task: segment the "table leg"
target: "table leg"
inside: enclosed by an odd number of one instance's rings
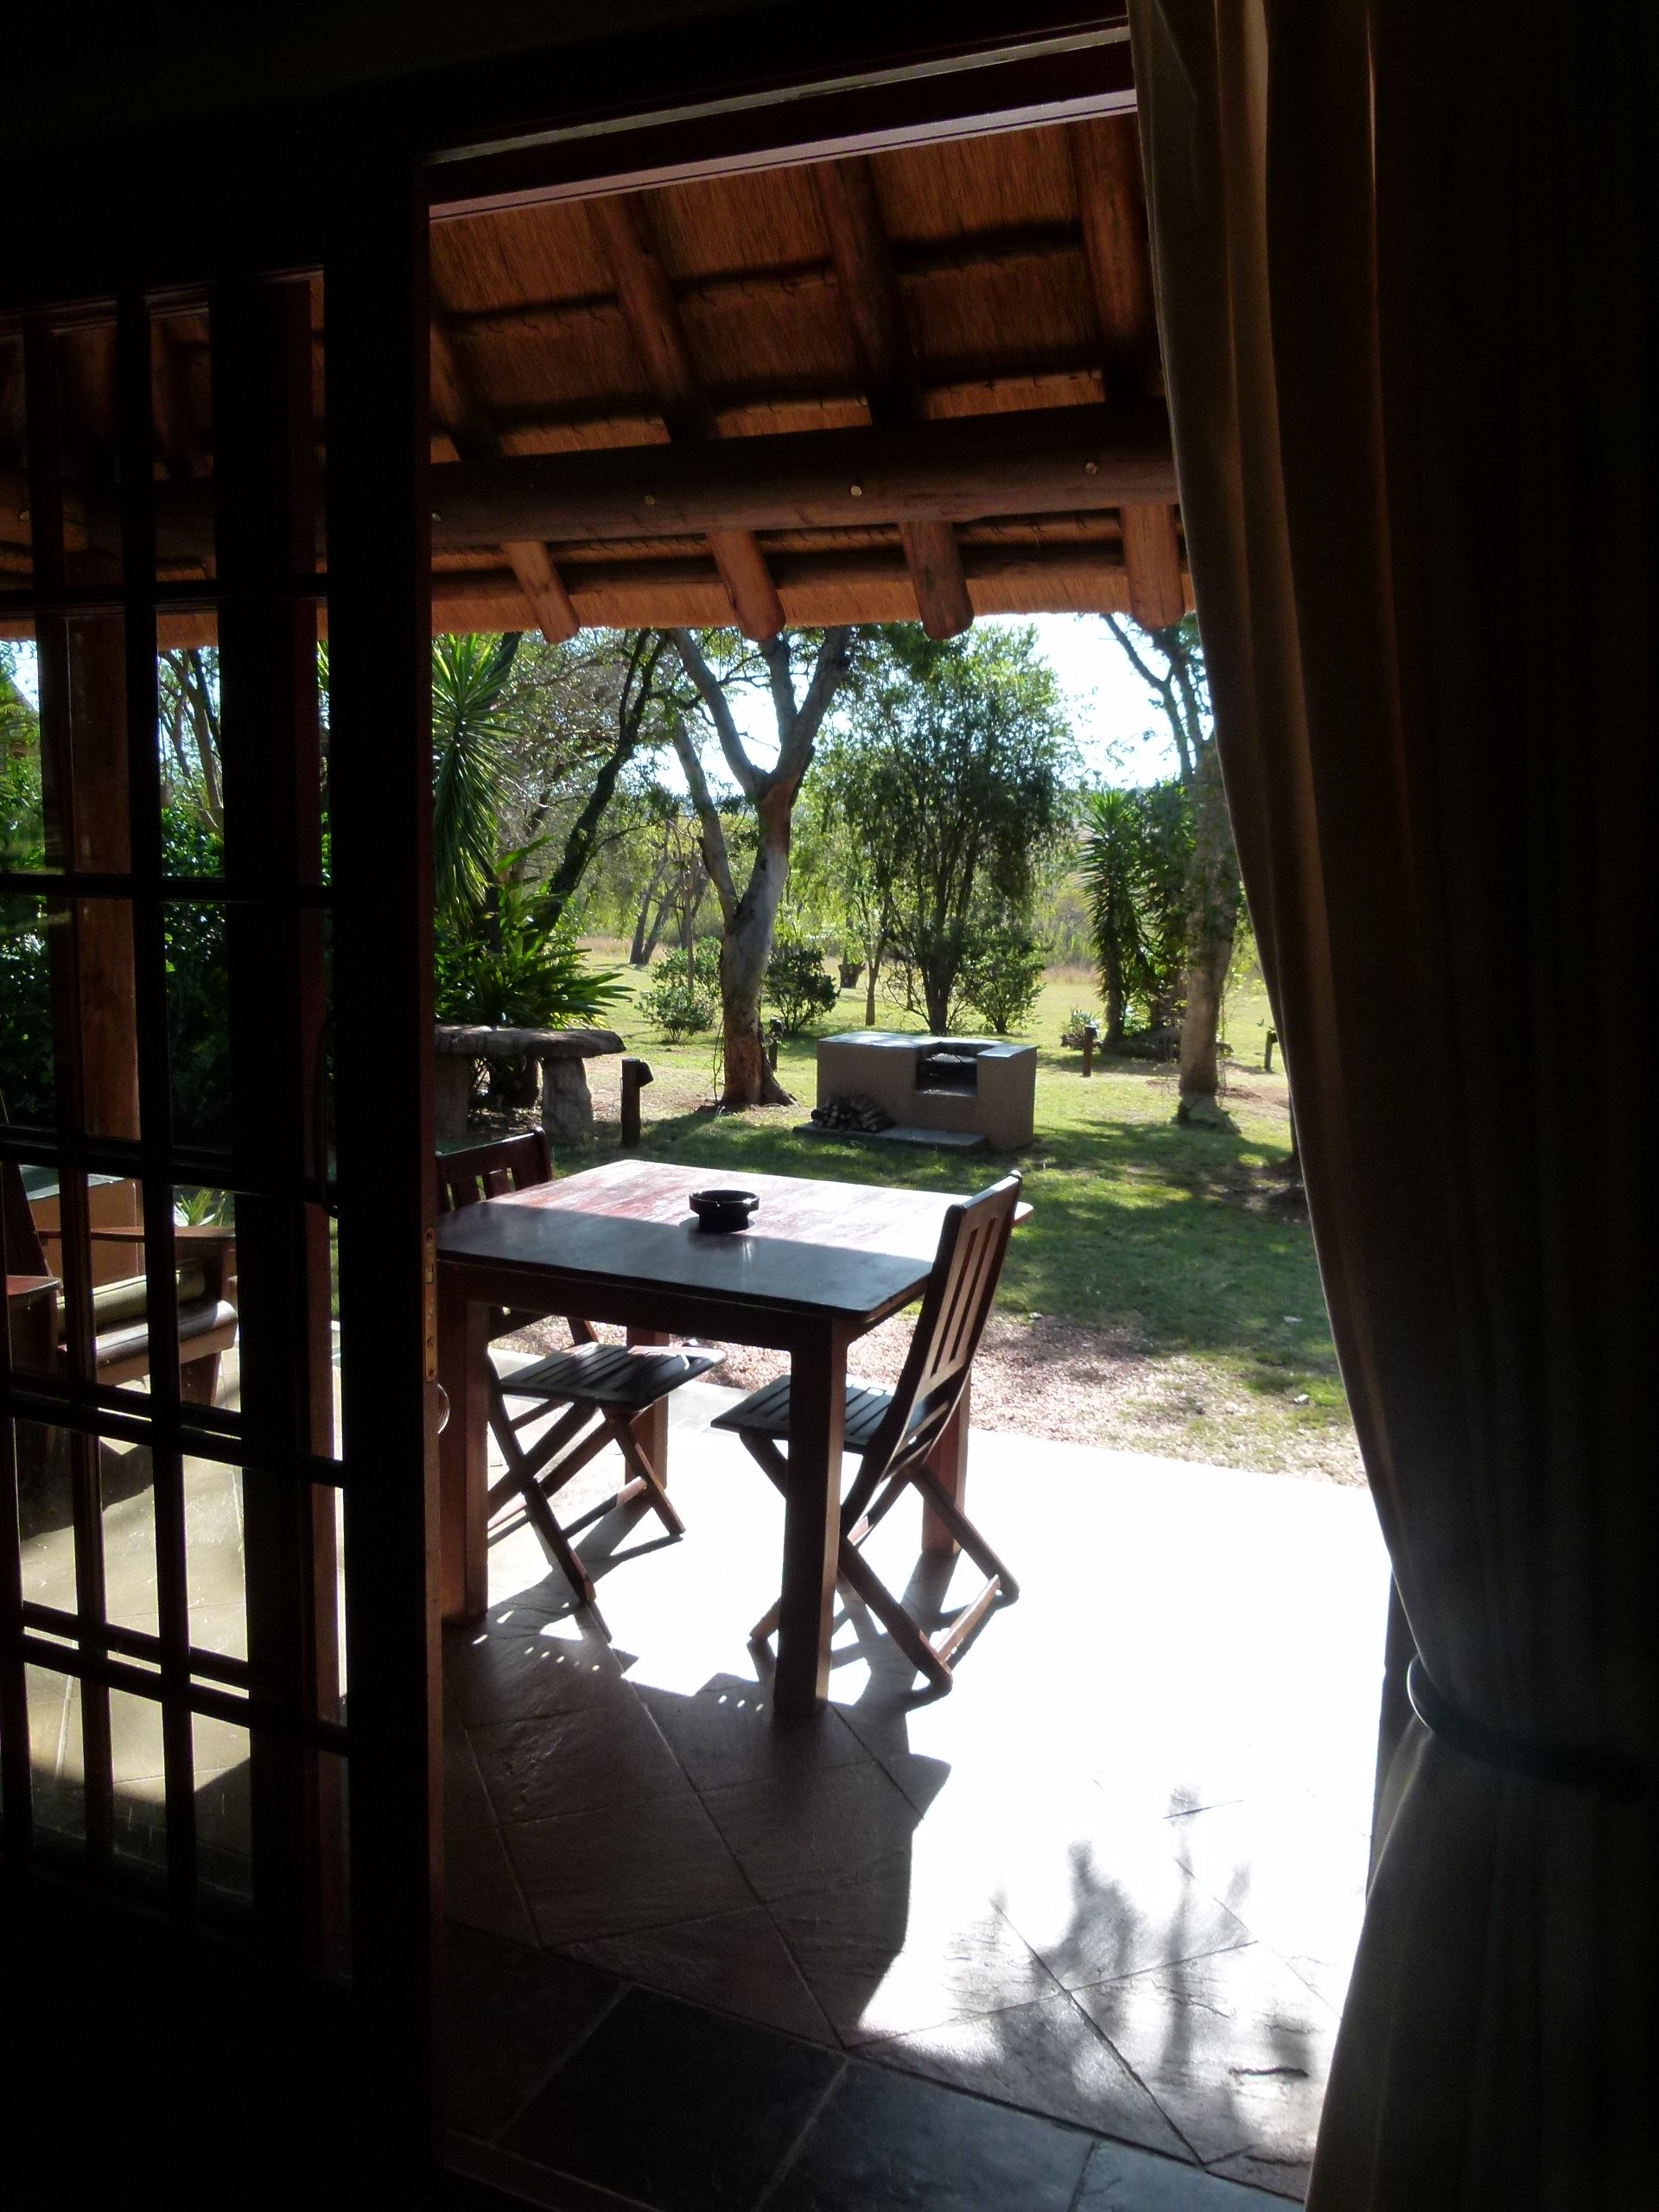
[[[842,1330],[830,1325],[820,1338],[795,1351],[791,1361],[791,1407],[783,1567],[774,1691],[775,1710],[781,1719],[802,1718],[815,1713],[828,1691],[830,1643],[840,1529],[840,1492],[847,1341]]]
[[[927,1468],[959,1508],[964,1509],[969,1431],[971,1373],[964,1383],[957,1409],[926,1459]],[[960,1547],[943,1520],[925,1504],[922,1541],[924,1551],[954,1559]]]
[[[668,1401],[665,1396],[638,1415],[630,1425],[637,1443],[665,1491],[669,1482],[668,1426]],[[670,1342],[669,1333],[640,1325],[629,1325],[626,1339],[630,1345],[663,1345]]]
[[[439,1381],[449,1401],[448,1421],[440,1438],[440,1489],[442,1614],[447,1624],[467,1624],[481,1618],[488,1604],[487,1520],[487,1377],[491,1307],[446,1288],[444,1269],[439,1269]]]

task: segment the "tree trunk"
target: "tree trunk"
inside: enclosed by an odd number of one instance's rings
[[[879,970],[886,950],[885,940],[878,937],[871,946],[868,969],[866,1000],[866,1027],[874,1030],[876,1021],[876,995]]]
[[[1180,1028],[1178,1122],[1216,1124],[1227,1119],[1218,1105],[1217,1030],[1240,905],[1240,880],[1216,748],[1212,741],[1205,747],[1193,775],[1194,841],[1191,872],[1185,1010]]]
[[[760,1020],[761,1001],[778,912],[787,878],[792,791],[773,791],[758,804],[760,840],[748,883],[727,925],[721,956],[724,1077],[721,1103],[729,1107],[790,1103],[790,1097],[767,1065]]]
[[[1102,1043],[1104,1050],[1115,1051],[1121,1046],[1123,1034],[1124,995],[1120,980],[1114,975],[1108,981],[1105,995],[1106,1029]]]
[[[640,902],[629,952],[629,963],[636,968],[648,965],[651,950],[654,948],[654,932],[651,944],[646,942],[647,925],[652,903],[667,865],[667,854],[658,856],[652,874]]]

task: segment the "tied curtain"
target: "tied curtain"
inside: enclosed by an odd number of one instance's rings
[[[1315,2155],[1309,2212],[1615,2212],[1659,2205],[1653,2110],[1658,1978],[1655,1761],[1659,1724],[1659,1360],[1651,1287],[1659,1122],[1649,1072],[1659,895],[1655,879],[1656,429],[1659,383],[1651,327],[1659,127],[1659,10],[1529,0],[1132,0],[1131,21],[1160,327],[1188,550],[1243,880],[1294,1086],[1312,1221],[1343,1370],[1403,1608],[1441,1718],[1407,1720],[1385,1771],[1371,1893]]]

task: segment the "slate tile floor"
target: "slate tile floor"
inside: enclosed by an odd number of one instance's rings
[[[1324,1485],[975,1433],[973,1510],[1022,1574],[1022,1600],[990,1618],[945,1700],[925,1699],[856,1610],[841,1612],[830,1709],[806,1728],[776,1727],[745,1630],[774,1596],[782,1508],[745,1458],[707,1425],[732,1394],[694,1384],[673,1400],[672,1485],[689,1529],[681,1544],[603,1506],[616,1466],[596,1462],[566,1513],[593,1512],[580,1543],[601,1586],[598,1609],[578,1615],[524,1528],[493,1545],[488,1619],[446,1638],[447,1905],[450,1916],[449,2126],[456,2167],[541,2202],[741,2212],[1240,2212],[1300,2196],[1361,1910],[1387,1574],[1368,1498]],[[916,1540],[898,1513],[877,1534],[877,1567],[902,1586]],[[913,1594],[948,1608],[924,1572]]]

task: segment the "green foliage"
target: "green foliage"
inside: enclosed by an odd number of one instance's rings
[[[717,1009],[715,999],[697,986],[688,982],[678,965],[664,963],[638,1000],[639,1010],[654,1031],[672,1044],[687,1037],[708,1032],[715,1024]]]
[[[226,908],[205,903],[168,902],[163,912],[168,1038],[175,1133],[179,1141],[191,1144],[227,1147],[231,1135],[232,1093],[228,1018],[228,960]],[[218,831],[192,807],[168,806],[162,815],[162,868],[168,874],[210,876],[223,873],[223,841]]]
[[[523,855],[514,853],[502,856],[480,905],[466,912],[440,911],[435,931],[435,1002],[439,1020],[471,1024],[544,1028],[581,1026],[601,1020],[622,994],[616,973],[593,969],[579,949],[569,919],[553,920],[535,889],[516,878],[513,866]]]
[[[766,967],[764,1001],[776,1007],[785,1035],[795,1036],[805,1029],[814,1018],[834,1008],[838,995],[836,980],[825,970],[821,946],[810,939],[778,935]]]
[[[962,973],[993,918],[1028,916],[1040,867],[1066,829],[1065,777],[1070,737],[1055,679],[1028,628],[934,642],[912,626],[883,630],[879,652],[866,660],[846,728],[823,755],[824,812],[844,827],[860,855],[868,906],[876,914],[907,1006],[925,1007],[931,1027],[944,1030],[963,995]]]
[[[988,918],[978,918],[968,940],[957,985],[962,1000],[999,1037],[1023,1027],[1044,986],[1045,951],[1030,927],[1016,916],[1004,913]]]
[[[1109,1041],[1115,1041],[1135,1012],[1152,1028],[1179,1020],[1182,1001],[1182,975],[1187,950],[1188,885],[1193,835],[1191,804],[1179,779],[1139,789],[1093,793],[1086,807],[1087,839],[1082,871],[1090,899],[1096,952],[1109,1017]]]
[[[432,691],[434,893],[438,910],[460,911],[486,898],[496,870],[500,811],[512,781],[512,743],[519,726],[503,702],[520,638],[517,632],[500,637],[455,636],[435,639],[432,649]]]

